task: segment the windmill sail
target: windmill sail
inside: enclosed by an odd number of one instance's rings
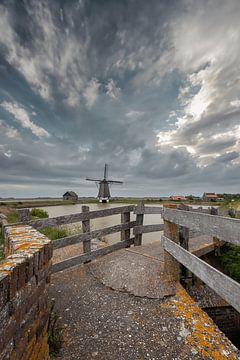
[[[104,179],[107,180],[108,174],[108,166],[109,165],[105,164],[104,171]]]
[[[104,171],[104,177],[102,180],[98,179],[86,178],[86,180],[95,182],[99,188],[98,195],[99,202],[109,202],[110,197],[111,197],[110,193],[109,184],[121,184],[124,182],[120,181],[112,180],[108,180],[108,166],[109,165],[105,164]]]

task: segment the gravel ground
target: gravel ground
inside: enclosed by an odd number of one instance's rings
[[[200,310],[178,283],[176,295],[163,299],[150,299],[146,297],[139,297],[132,295],[127,292],[114,290],[102,283],[100,279],[93,275],[96,271],[97,260],[91,264],[79,266],[53,275],[51,280],[50,295],[56,302],[56,310],[61,317],[61,321],[64,328],[64,342],[60,353],[57,359],[115,360],[166,359],[172,360],[197,359],[240,359],[239,353],[230,342],[213,323],[207,315]],[[112,260],[114,255],[110,254],[104,257],[105,261]],[[115,253],[116,261],[121,251]],[[132,253],[133,258],[140,255]],[[103,265],[101,261],[101,269]]]

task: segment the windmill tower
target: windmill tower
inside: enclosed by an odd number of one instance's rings
[[[124,182],[112,180],[108,180],[108,166],[109,165],[105,164],[104,171],[104,177],[102,180],[98,179],[96,179],[86,178],[87,181],[94,181],[96,184],[99,190],[98,192],[98,196],[99,202],[104,203],[108,203],[111,196],[110,197],[110,192],[109,185],[114,184],[121,184]]]

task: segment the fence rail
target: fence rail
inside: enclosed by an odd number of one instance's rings
[[[91,231],[92,232],[87,232],[82,234],[76,235],[71,236],[55,240],[54,239],[53,246],[54,249],[59,248],[89,240],[103,236],[109,235],[115,233],[133,228],[136,224],[136,221],[132,221],[132,222],[120,224],[105,228]]]
[[[168,208],[165,208],[163,214],[163,219],[182,226],[192,229],[200,231],[206,235],[215,236],[222,240],[238,245],[240,245],[240,220],[236,219],[196,212],[186,211]]]
[[[136,206],[134,210],[134,214],[161,214],[163,213],[163,209],[162,207],[152,206],[146,206],[142,207]]]
[[[163,231],[164,227],[164,225],[162,224],[154,224],[152,225],[139,225],[134,226],[133,231],[134,235],[142,234],[145,233],[149,233],[154,232]]]
[[[122,249],[131,245],[134,243],[134,238],[130,238],[132,239],[125,240],[106,247],[100,248],[96,250],[76,256],[62,261],[53,265],[52,268],[53,273],[58,272],[77,265],[88,262],[95,259],[100,256],[108,254],[114,251]]]
[[[189,252],[171,240],[164,236],[162,236],[162,243],[165,250],[169,253],[179,262],[186,267],[199,278],[210,287],[236,309],[240,312],[240,284],[202,260],[195,255]]]
[[[215,242],[221,243],[220,239],[233,244],[240,245],[240,220],[202,213],[195,212],[176,209],[166,207],[163,212],[164,226],[164,234],[161,238],[163,247],[165,251],[164,255],[165,265],[165,271],[171,274],[174,278],[179,280],[183,273],[186,275],[189,270],[216,292],[220,296],[238,311],[240,312],[240,284],[188,251],[188,239],[189,229],[195,229],[199,230],[204,234],[211,235]],[[185,232],[184,237],[182,234]],[[180,264],[183,266],[181,269]]]
[[[28,224],[33,227],[37,229],[41,229],[45,227],[51,227],[69,224],[98,218],[110,216],[120,214],[126,212],[130,212],[134,210],[135,206],[133,205],[128,205],[130,206],[125,206],[100,210],[90,211],[73,214],[60,216],[51,218],[40,219],[36,220],[28,220],[27,223]]]

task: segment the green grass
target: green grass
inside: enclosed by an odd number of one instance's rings
[[[31,208],[30,215],[30,219],[33,218],[48,218],[49,216],[48,212],[42,209],[37,208],[33,208],[32,210]]]
[[[47,227],[45,228],[40,230],[40,232],[46,236],[51,240],[54,240],[68,236],[68,233],[66,228],[60,227],[54,227],[56,228],[51,227]]]
[[[18,222],[18,214],[17,210],[13,210],[7,214],[7,222],[10,223],[14,223]]]
[[[56,357],[59,353],[61,348],[63,337],[63,329],[59,321],[59,316],[57,312],[55,311],[54,307],[55,303],[53,302],[52,302],[50,314],[50,316],[48,328],[48,339],[50,358],[52,360],[56,358]]]
[[[240,282],[240,246],[235,245],[231,244],[226,244],[222,249],[222,254],[220,260],[224,270],[224,272],[232,278],[237,281]]]
[[[36,208],[32,208],[30,212],[30,220],[33,220],[39,218],[47,218],[49,217],[48,212],[42,209]],[[7,215],[7,219],[8,223],[17,223],[18,221],[18,214],[17,210],[11,210]]]
[[[39,231],[46,236],[51,240],[55,240],[61,238],[77,234],[81,234],[82,232],[82,228],[80,224],[70,224],[68,225],[56,227],[47,227],[40,230]]]

